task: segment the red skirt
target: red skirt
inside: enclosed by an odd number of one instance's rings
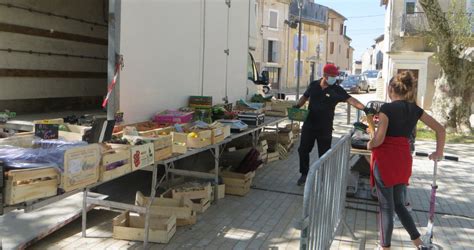
[[[408,185],[412,170],[412,162],[413,160],[410,151],[409,142],[408,138],[402,137],[394,137],[386,136],[384,142],[379,147],[372,149],[371,166],[371,173],[370,178],[372,188],[375,184],[374,175],[374,166],[376,161],[378,169],[385,187],[391,187],[400,184],[404,184]]]

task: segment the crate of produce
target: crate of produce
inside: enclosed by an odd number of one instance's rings
[[[155,114],[153,121],[160,124],[176,124],[176,123],[180,124],[187,123],[192,121],[194,112],[185,112],[174,110],[166,110],[166,111],[159,113]]]
[[[189,107],[196,108],[211,108],[212,106],[212,96],[190,96],[189,99]]]
[[[174,131],[174,127],[170,126],[165,126],[167,127],[162,127],[154,129],[143,131],[138,131],[139,135],[142,136],[149,137],[153,137],[163,135],[169,135]]]
[[[310,112],[306,109],[292,108],[288,108],[288,117],[290,120],[297,121],[305,121],[309,113]]]
[[[171,134],[172,136],[172,153],[181,154],[185,154],[187,151],[187,134],[185,133],[172,132]]]
[[[187,198],[183,197],[181,199],[177,199],[161,197],[155,197],[151,206],[150,211],[151,216],[175,216],[177,220],[177,226],[192,225],[196,223],[196,212],[193,211],[193,204],[191,200]],[[139,190],[136,194],[135,204],[141,206],[147,206],[149,201],[149,197],[145,197]]]
[[[168,147],[159,149],[154,151],[154,157],[155,161],[160,161],[171,157],[173,154],[172,146],[170,146]]]
[[[195,130],[188,133],[184,133],[185,136],[186,134],[186,146],[189,148],[200,148],[208,146],[212,144],[212,131],[210,130]],[[174,134],[178,134],[180,133],[176,133]]]
[[[59,183],[59,173],[57,169],[52,167],[44,167],[40,168],[34,168],[26,169],[10,170],[5,173],[5,178],[4,203],[8,205],[12,205],[20,203],[39,199],[56,195]]]
[[[129,211],[126,211],[121,214],[113,219],[113,238],[115,239],[137,241],[144,241],[145,232],[144,228],[145,224],[145,216],[130,213]],[[156,243],[168,243],[176,232],[176,216],[162,217],[155,216],[149,220],[150,225],[149,234],[149,241]]]
[[[129,148],[125,146],[116,146],[114,149],[108,150],[103,153],[102,156],[100,168],[100,174],[99,181],[107,181],[113,179],[131,172],[131,156]]]
[[[236,195],[241,196],[245,196],[250,190],[255,173],[254,171],[244,174],[227,171],[222,171],[221,170],[220,175],[222,178],[225,185],[225,194]]]

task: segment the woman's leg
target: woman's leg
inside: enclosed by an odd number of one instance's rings
[[[411,215],[407,209],[404,203],[405,201],[404,197],[406,188],[406,185],[402,184],[394,186],[393,190],[393,194],[395,210],[402,224],[406,230],[409,234],[411,239],[417,247],[422,243],[420,239],[420,234],[417,229],[413,219]]]
[[[380,241],[380,245],[384,248],[389,248],[391,244],[391,241],[393,229],[394,202],[393,195],[393,187],[385,187],[381,178],[378,168],[377,164],[375,164],[374,172],[375,182],[377,190],[377,194],[379,203],[379,221]]]

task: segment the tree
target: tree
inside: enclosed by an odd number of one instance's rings
[[[473,40],[471,28],[470,19],[466,12],[465,5],[458,4],[457,1],[452,1],[448,12],[443,12],[438,0],[420,0],[419,2],[425,13],[431,30],[429,34],[430,39],[437,50],[436,57],[441,69],[441,77],[435,81],[435,92],[433,100],[432,109],[434,117],[439,121],[447,128],[448,132],[453,132],[465,134],[471,133],[471,128],[469,118],[471,114],[471,105],[474,95],[474,61],[468,60],[466,51],[469,46],[473,46]]]

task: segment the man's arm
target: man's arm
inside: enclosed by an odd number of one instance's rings
[[[298,100],[296,105],[294,105],[298,108],[299,108],[304,105],[309,98],[304,95],[302,95],[299,100]]]
[[[364,110],[365,106],[359,101],[356,99],[352,97],[351,97],[346,100],[347,104],[348,103],[352,106],[360,110]]]

